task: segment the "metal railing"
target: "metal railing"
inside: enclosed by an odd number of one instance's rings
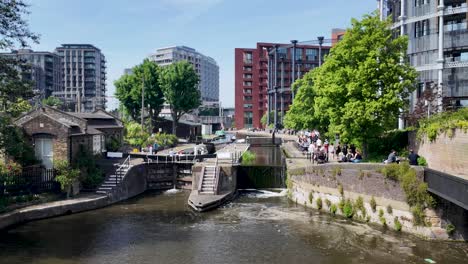
[[[433,193],[467,210],[468,210],[468,180],[439,171],[427,168],[424,168],[424,180],[428,185],[428,190]]]
[[[201,171],[201,175],[200,175],[197,191],[199,195],[202,189],[203,180],[205,172],[205,166],[203,166]]]
[[[130,167],[130,165],[131,155],[127,155],[129,156],[120,164],[116,170],[115,176],[116,181],[116,185],[118,185],[124,177],[127,171]]]

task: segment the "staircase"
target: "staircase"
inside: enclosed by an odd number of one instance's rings
[[[199,193],[202,194],[209,194],[214,195],[216,191],[215,187],[216,185],[216,166],[205,166],[204,169],[200,187],[199,189]]]
[[[110,192],[122,182],[126,174],[131,167],[130,162],[130,156],[128,156],[126,160],[121,164],[118,167],[115,171],[115,173],[107,177],[103,183],[99,186],[96,192],[98,194],[106,194],[106,195]]]

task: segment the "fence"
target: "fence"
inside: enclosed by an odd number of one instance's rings
[[[435,170],[427,168],[425,168],[424,173],[424,179],[428,186],[428,190],[433,193],[467,210],[468,210],[468,180]]]
[[[34,194],[46,192],[53,192],[57,191],[61,188],[58,183],[55,179],[55,172],[53,169],[35,168],[24,170],[24,171],[20,173],[16,173],[6,174],[0,175],[0,197],[6,195]]]

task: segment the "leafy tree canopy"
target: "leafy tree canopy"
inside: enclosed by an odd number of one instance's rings
[[[182,115],[191,111],[201,105],[200,92],[198,88],[199,79],[192,65],[186,61],[179,61],[163,68],[163,73],[161,76],[161,86],[166,102],[170,105],[173,122],[173,134],[175,134],[178,121]]]
[[[306,74],[303,79],[297,81],[294,85],[299,86],[297,95],[286,119],[287,125],[296,129],[311,128],[315,127],[327,131],[329,136],[339,133],[343,139],[360,143],[365,147],[367,139],[378,135],[395,127],[397,118],[408,106],[408,98],[410,93],[414,88],[416,72],[406,60],[400,61],[407,48],[407,37],[393,37],[389,21],[380,21],[378,14],[365,15],[362,20],[352,19],[352,27],[348,29],[343,39],[332,48],[323,65]]]
[[[52,96],[51,96],[47,98],[42,100],[42,104],[45,105],[53,107],[59,107],[63,104],[61,100],[59,98]]]
[[[123,75],[120,79],[115,82],[116,90],[116,96],[125,109],[125,112],[129,114],[135,122],[140,119],[142,98],[142,88],[144,84],[144,91],[145,111],[147,111],[151,119],[152,131],[156,125],[156,119],[162,108],[164,101],[164,96],[160,87],[160,78],[161,70],[155,62],[145,59],[142,64],[135,66],[132,70],[132,74]]]

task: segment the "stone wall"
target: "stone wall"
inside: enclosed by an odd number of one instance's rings
[[[468,133],[466,133],[460,129],[455,129],[452,137],[450,137],[446,134],[440,134],[434,142],[432,142],[427,138],[425,138],[419,142],[416,137],[416,133],[414,132],[410,133],[409,141],[411,146],[419,155],[424,157],[427,160],[429,168],[468,179]]]
[[[405,199],[405,194],[398,183],[385,178],[378,170],[385,165],[375,164],[326,164],[324,165],[311,165],[307,167],[297,167],[292,170],[288,170],[289,178],[288,188],[289,198],[299,204],[318,209],[317,200],[319,197],[323,203],[322,211],[330,212],[330,208],[326,203],[326,199],[338,207],[341,200],[349,200],[354,204],[358,197],[362,198],[364,203],[365,213],[358,211],[354,215],[353,219],[382,225],[383,220],[389,229],[395,229],[395,216],[402,225],[402,231],[433,239],[445,239],[449,238],[441,224],[440,213],[432,210],[426,210],[426,221],[431,223],[431,227],[414,226],[411,210]],[[370,203],[373,197],[376,202],[376,211],[372,210]],[[419,178],[423,176],[423,170],[416,167]],[[339,208],[336,213],[343,216],[343,213]],[[391,213],[387,211],[388,206],[392,208]],[[344,192],[340,194],[340,184]],[[383,213],[382,219],[379,213],[381,209]],[[312,202],[310,199],[312,195]]]
[[[51,119],[46,116],[38,116],[38,117],[23,124],[23,130],[27,136],[33,139],[38,136],[49,136],[53,138],[53,142],[54,160],[59,159],[63,159],[68,160],[69,156],[69,128],[62,124]]]

